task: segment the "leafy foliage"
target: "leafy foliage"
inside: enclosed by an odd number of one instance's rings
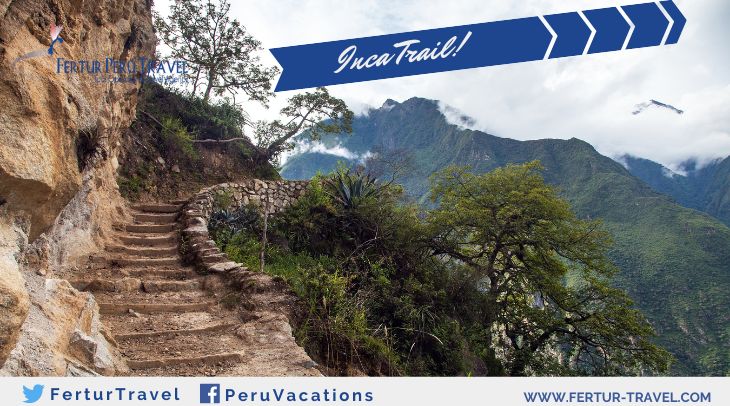
[[[363,201],[375,197],[380,190],[377,184],[376,179],[369,174],[361,170],[353,172],[350,168],[345,168],[334,173],[331,178],[325,180],[326,189],[329,196],[346,209],[354,209]]]
[[[138,199],[141,193],[145,188],[143,180],[137,175],[134,175],[129,178],[121,177],[121,176],[117,178],[117,181],[121,195],[125,198],[133,201]]]
[[[402,201],[402,188],[393,184],[382,184],[364,172],[341,168],[335,173],[314,178],[305,194],[290,207],[270,220],[272,243],[266,249],[266,271],[284,278],[306,305],[306,315],[295,331],[299,340],[315,358],[338,374],[347,374],[353,367],[372,375],[638,374],[660,371],[667,365],[661,360],[666,354],[648,341],[652,330],[622,292],[607,285],[607,279],[615,270],[604,256],[608,240],[596,223],[577,220],[566,202],[541,181],[535,163],[477,176],[456,168],[435,180],[433,195],[442,205],[427,214]],[[249,227],[229,238],[225,250],[232,259],[257,268],[260,245],[255,227]],[[490,269],[487,258],[496,258]]]
[[[612,285],[626,291],[656,330],[655,342],[670,351],[676,360],[669,373],[679,375],[727,375],[730,371],[730,348],[727,344],[730,302],[730,229],[715,218],[681,206],[671,199],[654,191],[615,161],[598,153],[591,145],[578,139],[564,140],[549,139],[519,141],[465,129],[449,124],[434,101],[414,98],[401,103],[391,102],[389,109],[371,110],[367,116],[359,116],[353,121],[353,134],[323,136],[321,141],[327,149],[339,145],[360,156],[377,151],[376,160],[383,156],[378,150],[402,152],[419,166],[399,173],[398,179],[406,193],[425,207],[433,207],[428,197],[430,191],[429,176],[451,165],[469,165],[475,174],[486,173],[504,165],[539,160],[545,168],[543,175],[547,183],[555,186],[581,219],[602,219],[604,228],[610,233],[614,243],[608,254],[610,259],[621,271],[614,276]],[[320,171],[329,172],[344,158],[318,153],[291,156],[280,173],[287,179],[306,179]],[[730,159],[716,165],[707,209],[721,218],[723,205],[729,201],[726,196]],[[377,174],[380,179],[387,179],[391,174],[386,171]],[[353,159],[347,165],[356,166],[361,163]]]
[[[162,39],[172,50],[172,56],[187,61],[191,68],[190,78],[192,82],[190,94],[193,99],[200,93],[203,111],[213,95],[230,97],[216,108],[226,124],[233,122],[240,128],[248,123],[244,114],[235,112],[238,104],[235,96],[242,92],[252,101],[261,102],[265,107],[273,95],[271,91],[272,81],[278,72],[278,68],[261,65],[257,52],[261,50],[260,42],[246,32],[239,22],[229,16],[230,4],[227,0],[175,0],[170,9],[170,17],[166,20],[156,14],[155,25]],[[325,133],[351,132],[351,125],[354,115],[342,100],[332,96],[324,87],[312,92],[307,92],[293,96],[281,111],[281,119],[251,123],[258,141],[254,162],[262,164],[269,161],[276,162],[281,153],[293,148],[292,137],[304,131],[310,139],[315,140]]]
[[[344,101],[330,95],[326,88],[319,87],[314,91],[296,95],[289,99],[287,105],[281,110],[282,120],[275,120],[270,122],[260,121],[255,124],[255,133],[263,155],[268,160],[277,158],[282,152],[292,149],[294,145],[291,141],[294,136],[302,132],[311,140],[316,140],[326,133],[348,133],[352,131],[352,121],[355,114],[349,109]]]
[[[245,232],[255,234],[261,229],[262,219],[256,207],[250,206],[244,206],[235,210],[223,209],[216,210],[211,214],[208,225],[211,236],[223,250],[227,246],[233,236]]]
[[[214,195],[213,206],[213,210],[223,210],[227,211],[232,205],[234,201],[233,193],[229,190],[220,190]]]
[[[509,165],[484,175],[475,175],[460,167],[450,167],[434,176],[431,197],[440,206],[429,213],[434,253],[469,267],[475,281],[481,281],[488,302],[489,322],[493,327],[511,375],[522,375],[547,368],[559,374],[623,375],[641,373],[645,367],[650,371],[665,371],[669,355],[651,343],[652,330],[624,293],[610,286],[609,281],[616,271],[606,256],[611,240],[597,221],[578,221],[567,202],[559,198],[553,188],[544,184],[537,161],[524,165]]]
[[[160,85],[153,82],[145,82],[141,88],[140,96],[138,104],[138,119],[149,119],[144,113],[159,118],[167,116],[179,118],[192,133],[199,135],[203,138],[216,139],[225,139],[243,137],[244,126],[248,123],[248,118],[242,110],[228,99],[222,98],[207,102],[195,95],[182,94],[174,89],[167,89]]]
[[[176,161],[194,161],[198,159],[198,153],[193,144],[194,137],[182,123],[179,118],[165,117],[162,120],[162,128],[160,134],[161,149],[169,156],[173,157]]]
[[[278,73],[278,69],[263,67],[256,52],[261,50],[260,42],[248,33],[238,20],[229,18],[230,4],[227,0],[177,0],[171,4],[168,20],[156,15],[155,26],[161,40],[172,49],[172,57],[187,61],[192,82],[191,95],[202,93],[202,100],[207,103],[212,93],[220,96],[228,93],[234,100],[240,91],[251,100],[266,104],[271,95],[271,80]]]

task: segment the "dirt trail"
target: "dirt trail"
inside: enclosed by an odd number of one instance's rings
[[[317,366],[294,341],[287,318],[277,308],[277,297],[262,290],[244,296],[250,310],[239,307],[230,309],[220,303],[228,292],[220,282],[212,289],[203,289],[210,281],[190,267],[183,267],[179,251],[179,227],[176,221],[182,208],[180,201],[173,204],[150,204],[135,206],[134,223],[117,226],[116,243],[108,245],[105,251],[92,257],[86,269],[73,275],[72,284],[80,290],[93,292],[102,312],[102,320],[110,330],[133,375],[140,376],[320,376]]]

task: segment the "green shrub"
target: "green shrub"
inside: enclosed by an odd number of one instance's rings
[[[435,329],[439,322],[448,323],[444,277],[438,261],[422,261],[415,239],[419,225],[417,212],[413,207],[399,205],[400,188],[383,186],[363,173],[343,171],[336,175],[315,177],[301,198],[283,212],[271,218],[269,234],[272,243],[267,246],[265,271],[284,279],[305,305],[306,317],[295,329],[297,339],[318,361],[340,374],[345,374],[352,366],[372,375],[439,375],[446,371],[458,374],[463,363],[457,359],[464,350],[459,337],[452,339],[437,336]],[[250,227],[228,238],[225,251],[231,259],[256,270],[259,266],[260,231]],[[449,351],[441,347],[450,343],[454,348]]]
[[[232,204],[233,197],[226,193],[222,192],[216,195],[216,199],[221,196],[221,201],[214,201],[214,207],[216,210],[211,215],[208,224],[209,231],[213,239],[221,249],[225,248],[234,236],[242,237],[244,232],[246,236],[253,236],[259,234],[262,227],[262,218],[256,206],[252,205],[243,206],[235,210],[229,210]],[[221,207],[226,207],[226,209],[221,209]]]
[[[598,233],[594,244],[585,245],[587,223],[576,220],[565,203],[532,172],[537,166],[530,163],[479,176],[457,170],[455,180],[446,172],[433,189],[442,196],[438,206],[427,213],[403,202],[401,187],[381,184],[364,173],[340,169],[332,175],[315,177],[303,195],[287,209],[271,218],[265,258],[265,272],[282,277],[304,303],[305,318],[295,328],[295,337],[315,359],[336,373],[347,374],[353,367],[371,375],[494,375],[517,374],[557,375],[614,373],[643,373],[656,370],[664,353],[646,342],[651,330],[616,290],[591,277],[589,271],[607,263],[600,249],[604,244]],[[593,330],[604,345],[596,351],[612,351],[617,361],[606,357],[606,368],[569,365],[577,347],[585,342],[558,341],[562,338],[549,335],[542,340],[545,320],[552,323],[589,322],[579,327]],[[225,252],[232,259],[256,270],[259,266],[260,230],[255,227],[239,227],[227,240]],[[508,296],[491,290],[492,278],[487,277],[490,264],[511,267],[502,289],[521,288]],[[596,318],[575,321],[569,311],[553,311],[554,304],[564,300]],[[596,302],[583,309],[582,287],[567,282],[569,269],[580,271],[589,297]],[[505,244],[517,240],[537,245],[542,252]],[[520,344],[534,340],[547,345],[537,353]],[[586,261],[576,267],[567,255],[585,255]],[[557,239],[569,251],[556,252],[550,239]],[[566,225],[575,227],[577,237],[567,237]],[[487,223],[504,218],[504,230]],[[505,243],[477,242],[494,236]],[[490,256],[479,252],[496,247],[500,251]],[[537,226],[546,228],[545,233],[534,233]],[[568,339],[578,331],[565,329]],[[706,363],[718,362],[716,357],[707,357]],[[538,210],[540,202],[552,210]],[[540,292],[541,304],[537,305],[536,292]]]
[[[354,209],[366,199],[376,198],[381,189],[378,187],[376,179],[362,170],[352,170],[347,167],[341,166],[325,181],[326,191],[330,197],[346,209]]]
[[[161,150],[169,157],[175,160],[188,162],[197,161],[199,157],[193,142],[195,136],[191,134],[179,118],[169,117],[162,118],[162,129],[160,134]]]
[[[139,110],[146,112],[156,117],[163,117],[168,116],[177,117],[186,124],[191,132],[202,135],[206,138],[217,139],[223,139],[243,137],[243,128],[248,119],[245,113],[228,99],[218,100],[208,103],[204,103],[201,98],[181,93],[171,89],[167,89],[158,84],[151,82],[147,82],[142,86],[139,104]]]
[[[234,202],[233,193],[229,190],[220,190],[214,195],[213,206],[214,210],[226,210],[230,209]]]
[[[144,183],[142,179],[136,175],[134,175],[128,178],[121,176],[117,177],[117,183],[119,187],[120,194],[126,199],[134,201],[139,199],[140,195],[144,189]]]

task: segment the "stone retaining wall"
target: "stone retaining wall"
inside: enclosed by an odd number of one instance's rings
[[[235,209],[248,205],[258,206],[263,212],[266,208],[270,214],[275,214],[288,206],[302,195],[306,189],[309,181],[273,181],[253,179],[235,183],[226,183],[213,186],[204,189],[190,199],[184,208],[182,217],[184,245],[186,248],[185,259],[204,271],[214,273],[239,273],[244,269],[241,265],[231,261],[220,250],[210,238],[208,231],[208,221],[215,208],[216,200],[229,200],[230,209]]]
[[[252,204],[264,210],[267,205],[270,213],[277,213],[292,203],[305,192],[308,181],[273,181],[249,180],[238,183],[226,183],[204,189],[190,199],[184,207],[180,220],[183,224],[182,239],[183,255],[186,261],[195,264],[198,270],[208,274],[204,279],[203,288],[217,294],[223,293],[225,284],[241,294],[237,303],[245,323],[235,331],[239,337],[256,348],[251,351],[259,351],[265,355],[267,375],[298,376],[322,376],[316,364],[295,341],[290,322],[295,319],[300,308],[297,297],[283,280],[266,274],[250,270],[241,264],[231,261],[216,245],[208,233],[208,221],[215,208],[216,196],[223,193],[233,209]]]

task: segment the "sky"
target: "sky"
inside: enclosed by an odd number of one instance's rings
[[[688,21],[679,43],[675,45],[526,63],[331,86],[330,93],[346,101],[356,113],[379,107],[388,97],[400,102],[415,96],[436,100],[473,118],[475,128],[498,136],[522,140],[549,138],[569,139],[575,137],[591,143],[599,152],[612,157],[629,154],[654,160],[676,171],[684,160],[695,159],[702,164],[730,155],[730,23],[730,3],[726,0],[675,0]],[[267,48],[271,48],[484,22],[636,3],[643,1],[575,0],[460,0],[446,1],[340,0],[234,0],[231,13]],[[268,111],[249,102],[245,107],[253,118],[273,119],[287,99],[299,91],[279,92]],[[649,109],[638,115],[632,115],[636,105],[652,98],[686,111],[681,115],[662,109]],[[165,16],[170,0],[155,0],[155,8]],[[265,50],[260,54],[265,65],[276,65],[275,59]]]

